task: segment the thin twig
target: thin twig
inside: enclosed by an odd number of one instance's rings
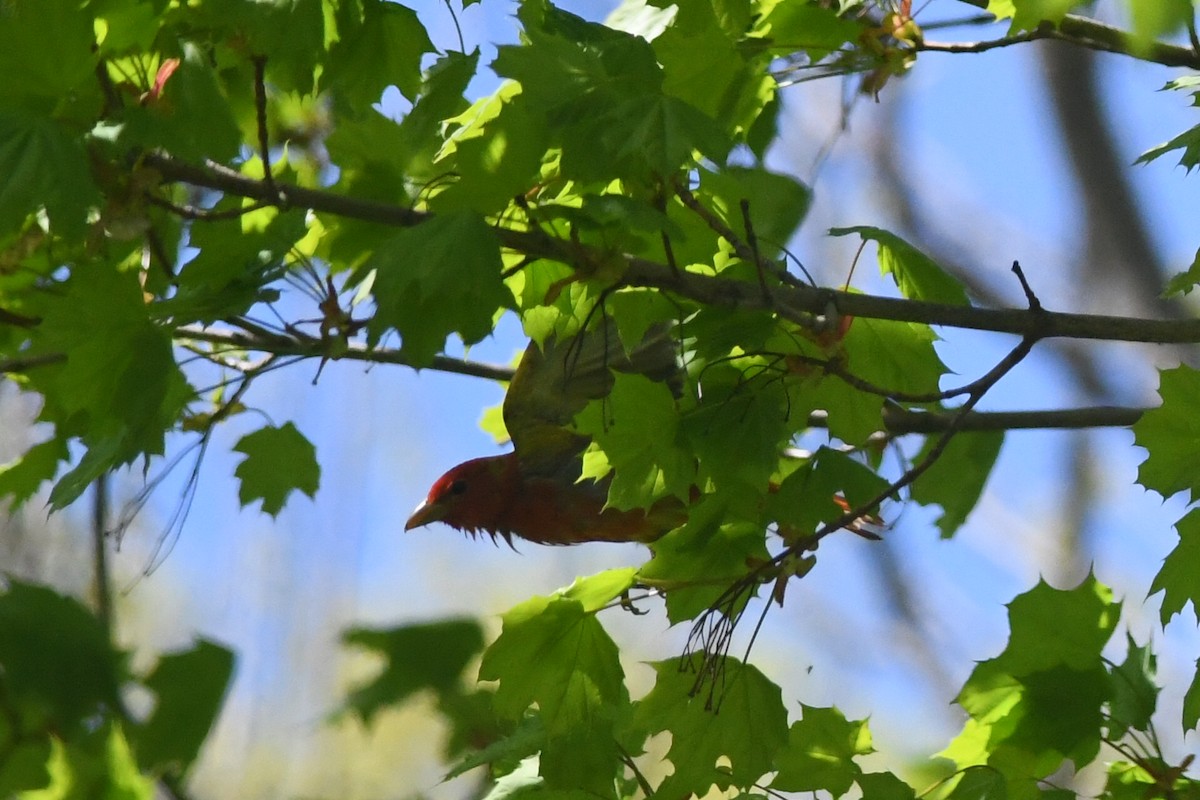
[[[444,0],[444,4],[448,11],[452,20],[456,33],[460,49],[459,52],[465,54],[466,52],[464,36],[456,13],[450,0]]]
[[[228,330],[192,327],[175,329],[174,335],[179,339],[207,342],[260,352],[314,358],[329,357],[321,339],[297,334],[290,335],[269,333],[263,336]],[[445,356],[437,356],[428,364],[414,365],[411,359],[399,350],[386,348],[369,348],[360,343],[352,342],[338,355],[338,359],[371,363],[387,363],[408,366],[418,366],[436,371],[447,372],[500,381],[509,381],[513,373],[512,368]]]
[[[254,68],[254,82],[256,121],[259,149],[259,153],[263,168],[263,182],[274,197],[278,198],[278,202],[282,203],[286,200],[276,189],[271,165],[267,113],[267,104],[265,80],[266,56],[256,55],[251,58]]]
[[[45,354],[26,356],[20,356],[8,359],[0,360],[0,375],[7,374],[20,374],[35,368],[66,362],[66,355],[58,353]]]
[[[110,473],[104,472],[93,483],[92,541],[93,547],[93,583],[97,618],[110,641],[113,635],[114,627],[111,582],[107,553],[108,542],[109,490]]]
[[[184,219],[209,222],[237,219],[247,214],[262,208],[272,205],[265,201],[257,201],[249,205],[218,211],[203,209],[188,205],[179,205],[152,194],[148,193],[144,196],[150,204],[160,207]]]
[[[654,797],[655,793],[648,780],[638,767],[632,756],[618,743],[617,746],[620,753],[621,760],[630,771],[647,799]]]
[[[760,255],[757,236],[754,230],[750,214],[749,200],[743,198],[739,204],[742,215],[747,244],[750,250],[752,263],[754,264],[760,287],[764,299],[769,298],[770,292],[766,281],[763,260]]]

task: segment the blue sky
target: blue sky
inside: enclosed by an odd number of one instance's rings
[[[333,660],[336,628],[355,621],[384,626],[460,613],[496,621],[498,613],[533,593],[549,593],[578,575],[643,561],[641,547],[594,544],[571,548],[524,546],[519,554],[436,527],[405,535],[402,522],[436,476],[459,460],[500,451],[476,424],[484,408],[501,401],[500,387],[476,379],[382,366],[328,364],[314,387],[315,362],[275,373],[256,385],[247,399],[278,424],[291,419],[316,444],[324,473],[316,500],[295,497],[277,520],[238,506],[229,447],[263,420],[251,414],[229,424],[210,450],[191,517],[166,565],[134,586],[127,602],[137,623],[170,609],[144,641],[151,646],[181,645],[195,633],[226,642],[240,651],[238,684],[218,742],[210,749],[207,781],[243,766],[263,738],[283,738],[288,757],[307,759],[322,751],[322,722],[345,670]],[[939,542],[929,509],[894,508],[889,541],[905,574],[913,576],[917,608],[928,621],[928,640],[913,639],[881,603],[880,568],[869,543],[852,536],[822,544],[817,570],[789,590],[787,608],[773,611],[753,656],[793,701],[840,705],[851,716],[871,715],[879,749],[937,749],[954,726],[953,689],[929,682],[925,669],[931,644],[937,664],[960,683],[976,660],[997,654],[1006,638],[1005,603],[1054,568],[1053,534],[1060,522],[1064,433],[1011,434],[981,507],[954,542]],[[835,109],[843,89],[835,80],[786,89],[785,137],[770,155],[773,167],[815,182],[815,206],[796,247],[833,282],[841,278],[858,243],[822,237],[828,226],[888,223],[890,216],[870,182],[862,146],[883,132],[882,117],[896,103],[905,167],[934,214],[986,252],[991,278],[1018,305],[1021,295],[1007,268],[1019,258],[1047,308],[1072,310],[1081,297],[1065,270],[1077,246],[1072,186],[1049,127],[1048,103],[1029,47],[973,55],[922,54],[912,75],[883,91],[881,105],[859,99],[826,164],[813,176],[813,158],[841,123]],[[1175,538],[1170,526],[1182,508],[1132,486],[1141,455],[1127,430],[1097,434],[1104,451],[1102,499],[1092,516],[1095,571],[1119,591],[1143,641],[1157,604],[1143,605],[1144,592]],[[1109,55],[1102,63],[1126,161],[1196,122],[1185,95],[1155,92],[1175,71]],[[1132,172],[1164,257],[1178,269],[1187,267],[1200,240],[1194,212],[1199,184],[1168,158]],[[985,399],[982,408],[1001,409],[1063,407],[1076,401],[1057,361],[1036,354]],[[634,619],[620,614],[608,620],[632,659],[649,660],[675,654],[683,637],[657,613]],[[515,37],[514,4],[486,0],[460,14],[468,47],[504,41]],[[1004,337],[946,331],[941,355],[965,378],[1012,346]],[[171,486],[165,486],[117,559],[122,571],[135,574],[172,506]],[[1116,367],[1131,372],[1127,402],[1151,404],[1155,384],[1150,351],[1113,346]],[[510,320],[470,354],[481,361],[508,362],[523,346],[518,326]],[[1193,624],[1177,621],[1159,643],[1186,664],[1200,646]],[[418,8],[437,45],[457,46],[445,5],[424,2]],[[971,10],[949,0],[935,0],[923,13],[923,21]],[[867,261],[855,273],[863,289],[890,292]],[[303,791],[295,770],[279,769],[278,795]],[[936,32],[937,39],[994,37],[995,28]],[[426,765],[416,785],[453,796]],[[608,4],[580,3],[567,6],[595,18]],[[631,680],[645,687],[645,669],[631,662]],[[1162,726],[1178,731],[1173,714]]]

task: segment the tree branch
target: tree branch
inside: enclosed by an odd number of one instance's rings
[[[967,43],[960,45],[929,43],[920,44],[916,49],[949,52],[979,52],[1034,40],[1057,40],[1094,50],[1124,55],[1167,66],[1200,69],[1200,53],[1193,49],[1160,42],[1151,43],[1145,51],[1135,53],[1132,38],[1127,32],[1088,17],[1068,14],[1056,27],[1045,24],[1033,31],[1023,32],[988,42]],[[959,0],[965,4],[987,10],[987,0]]]
[[[1091,406],[1068,409],[1058,409],[1015,411],[969,412],[956,424],[959,431],[999,431],[1049,429],[1066,429],[1073,430],[1106,427],[1128,427],[1137,422],[1148,409],[1116,406]],[[896,407],[886,407],[883,413],[883,421],[887,432],[897,435],[915,433],[932,433],[945,431],[956,418],[953,413],[913,411]],[[810,425],[818,427],[817,416],[815,413],[810,420]]]
[[[1011,309],[994,309],[949,305],[839,291],[798,284],[774,287],[770,295],[765,297],[757,285],[721,277],[673,271],[669,266],[635,256],[625,255],[624,285],[660,289],[711,306],[769,311],[805,327],[819,325],[832,315],[862,317],[1048,338],[1063,338],[1156,343],[1200,343],[1200,320],[1166,320]],[[249,178],[220,165],[195,166],[164,155],[148,154],[143,158],[169,181],[181,181],[241,196],[274,202],[282,197],[289,205],[400,227],[412,227],[432,216],[407,208],[279,183],[274,186],[277,197],[262,181]],[[571,264],[583,257],[594,257],[597,264],[612,258],[578,243],[561,240],[539,231],[516,231],[497,227],[494,232],[505,247],[537,257]]]
[[[963,418],[957,429],[967,431],[1030,430],[1035,429],[1075,429],[1105,427],[1126,427],[1135,423],[1146,410],[1141,408],[1110,406],[1093,406],[1067,409],[990,412],[969,412]],[[245,350],[270,353],[275,356],[326,357],[320,340],[283,335],[257,336],[241,331],[205,329],[187,327],[175,331],[178,337]],[[945,431],[957,414],[951,412],[913,411],[896,406],[888,406],[883,409],[882,423],[884,431],[892,435],[923,434]],[[432,370],[499,381],[510,381],[514,368],[439,355],[427,368]],[[400,350],[386,348],[370,349],[358,343],[351,343],[341,358],[358,361],[413,366]],[[810,427],[827,427],[827,413],[819,411],[809,416]]]
[[[282,356],[295,356],[317,358],[335,358],[328,351],[321,339],[298,335],[270,334],[255,335],[244,331],[218,330],[208,328],[184,327],[174,331],[177,338],[199,341]],[[385,363],[407,366],[417,369],[424,368],[505,382],[511,379],[513,372],[512,368],[438,355],[427,365],[416,364],[399,350],[387,348],[369,348],[360,343],[351,342],[337,355],[336,359],[376,363]]]
[[[57,353],[51,353],[37,355],[21,356],[0,360],[0,375],[23,373],[35,368],[63,362],[66,360],[66,355]]]

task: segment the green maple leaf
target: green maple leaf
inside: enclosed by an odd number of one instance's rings
[[[1138,55],[1144,55],[1156,40],[1169,36],[1182,29],[1193,20],[1194,10],[1192,0],[1161,0],[1149,3],[1138,0],[1126,0],[1132,31],[1131,43],[1133,52]]]
[[[1103,704],[1110,699],[1109,676],[1100,664],[1081,670],[1059,665],[1019,675],[1010,673],[1003,657],[979,663],[955,700],[972,716],[968,726],[943,754],[960,765],[989,764],[1011,778],[1043,777],[1054,771],[1069,757],[1079,767],[1091,761],[1099,750],[1104,721]]]
[[[865,773],[857,776],[856,781],[862,792],[862,800],[916,800],[916,792],[910,785],[892,773],[887,772],[881,773]]]
[[[434,623],[409,625],[386,629],[353,628],[343,633],[342,643],[377,652],[386,662],[382,671],[369,681],[351,690],[345,707],[356,712],[365,723],[369,723],[380,710],[399,703],[421,689],[429,688],[440,694],[456,690],[460,685],[465,667],[483,648],[483,632],[476,620],[445,620]]]
[[[591,436],[614,473],[609,492],[609,503],[618,508],[648,507],[654,499],[665,493],[686,499],[693,484],[695,469],[693,456],[677,442],[678,415],[670,389],[664,384],[639,375],[616,373],[611,394],[601,400],[590,403],[576,418],[576,427],[580,433]],[[587,460],[588,468],[595,468],[598,460]],[[589,469],[587,477],[603,477]]]
[[[722,161],[729,144],[723,128],[692,104],[663,92],[663,72],[650,45],[643,39],[583,19],[550,6],[524,5],[519,13],[528,41],[526,45],[501,47],[492,68],[499,74],[518,81],[532,108],[540,109],[550,143],[562,147],[560,167],[564,175],[584,181],[611,179],[615,174],[641,179],[670,174],[690,159],[695,149],[715,160]]]
[[[118,688],[124,680],[123,656],[111,648],[107,632],[94,615],[74,599],[60,595],[50,589],[9,578],[7,590],[0,597],[0,663],[3,667],[6,704],[12,713],[24,718],[30,730],[42,728],[65,734],[105,707],[112,708],[117,702]]]
[[[597,121],[597,127],[582,130],[582,140],[576,140],[571,148],[564,151],[564,161],[573,156],[584,160],[590,148],[593,154],[597,138],[606,143],[616,162],[615,168],[621,172],[638,176],[648,173],[652,175],[671,175],[690,160],[693,149],[715,161],[723,161],[730,145],[717,122],[686,102],[667,95],[647,95],[633,98],[616,106],[609,117]]]
[[[143,684],[157,696],[154,711],[144,724],[134,728],[131,734],[143,767],[166,768],[176,774],[184,774],[193,762],[216,720],[233,674],[234,654],[226,648],[208,640],[200,640],[191,649],[162,656]]]
[[[941,506],[943,512],[936,523],[943,539],[951,537],[965,521],[981,497],[1004,440],[1003,432],[960,432],[953,437],[937,461],[916,480],[911,489],[912,499],[924,505],[935,504]],[[929,437],[914,462],[919,463],[936,443],[936,437]]]
[[[1200,568],[1200,510],[1193,510],[1176,523],[1176,529],[1179,535],[1179,543],[1165,558],[1162,566],[1152,582],[1149,595],[1164,592],[1159,616],[1164,627],[1191,602],[1195,613],[1200,616],[1200,583],[1197,579],[1197,573]]]
[[[791,176],[756,167],[728,166],[718,171],[698,170],[700,184],[696,195],[724,219],[730,229],[742,233],[745,229],[745,221],[741,206],[743,200],[747,202],[751,225],[762,252],[767,255],[777,255],[794,234],[805,217],[812,200],[812,189]]]
[[[502,633],[486,651],[480,669],[480,679],[500,681],[495,697],[495,710],[502,716],[517,720],[532,704],[538,704],[549,737],[567,735],[577,726],[588,726],[599,720],[612,719],[617,709],[628,701],[617,647],[593,614],[577,598],[559,597],[534,597],[505,613]]]
[[[424,55],[436,51],[415,11],[403,6],[381,0],[362,0],[362,21],[356,21],[352,29],[330,49],[328,67],[321,81],[334,92],[340,105],[348,109],[364,109],[379,101],[383,90],[394,84],[407,99],[415,100],[421,87],[421,62]]]
[[[1132,637],[1127,635],[1128,652],[1125,661],[1112,669],[1110,678],[1111,682],[1110,723],[1109,740],[1119,740],[1129,728],[1141,731],[1148,731],[1155,708],[1159,690],[1154,679],[1156,672],[1156,658],[1149,648],[1137,646]]]
[[[703,401],[681,417],[679,424],[679,439],[690,449],[699,463],[702,476],[712,479],[719,490],[743,487],[761,494],[765,490],[778,464],[780,447],[790,438],[794,426],[786,407],[787,397],[778,381],[772,386],[746,381],[744,377],[762,366],[762,359],[745,359],[745,363],[715,364],[704,372]],[[728,457],[736,452],[737,458]]]
[[[1139,164],[1148,163],[1169,152],[1183,150],[1178,163],[1186,168],[1188,172],[1200,163],[1200,124],[1183,132],[1165,143],[1150,149],[1139,156],[1134,163]],[[1200,105],[1200,91],[1196,91],[1200,83],[1195,76],[1184,76],[1170,81],[1164,86],[1162,90],[1189,91],[1192,95],[1192,106]],[[1183,0],[1175,0],[1169,3],[1137,4],[1148,6],[1163,7],[1172,6],[1176,12],[1185,12],[1180,21],[1185,21],[1191,18],[1191,4]],[[1186,277],[1181,275],[1175,277],[1168,285],[1168,294],[1178,287],[1176,282]],[[1194,263],[1189,275],[1197,269]]]
[[[1087,0],[989,0],[987,10],[999,19],[1011,18],[1012,22],[1009,31],[1009,35],[1024,31],[1032,31],[1045,21],[1056,26],[1072,10],[1085,4]]]
[[[59,437],[54,437],[46,441],[33,446],[19,458],[7,464],[0,466],[0,497],[10,498],[14,506],[19,506],[31,497],[44,482],[52,478],[58,470],[60,464],[70,456],[66,441]]]
[[[731,583],[744,576],[748,560],[764,561],[768,556],[762,525],[744,522],[724,523],[726,512],[726,497],[720,494],[708,496],[690,507],[688,521],[685,526],[664,536],[651,544],[654,557],[641,568],[639,575],[641,580],[664,591],[668,618],[672,624],[692,619],[711,605]]]
[[[49,787],[53,779],[49,770],[53,763],[54,751],[52,747],[52,740],[37,738],[11,747],[0,767],[0,796],[13,797],[28,797],[27,791]]]
[[[842,342],[848,370],[853,374],[887,391],[917,394],[937,392],[940,378],[947,371],[933,347],[937,338],[929,326],[913,323],[858,318],[853,321]]]
[[[256,500],[262,500],[262,510],[272,516],[277,515],[292,492],[298,490],[313,498],[318,488],[320,471],[313,446],[290,421],[281,427],[267,426],[241,438],[233,450],[247,456],[235,469],[235,476],[240,479],[239,499],[243,507]]]
[[[1192,681],[1185,695],[1182,710],[1182,722],[1184,733],[1196,729],[1200,721],[1200,660],[1196,661],[1196,671]]]
[[[1192,263],[1187,270],[1177,273],[1168,280],[1163,292],[1164,297],[1180,296],[1189,294],[1196,285],[1200,283],[1200,250],[1198,250]]]
[[[88,209],[99,203],[99,193],[92,178],[84,148],[64,127],[50,118],[18,109],[0,109],[0,173],[7,177],[0,185],[0,236],[16,231],[29,215],[41,208],[45,208],[53,231],[72,238],[83,237]]]
[[[522,94],[520,84],[508,81],[493,94],[477,101],[461,114],[446,121],[453,131],[435,157],[438,167],[454,171],[458,178],[431,198],[430,207],[436,211],[470,208],[483,213],[496,212],[506,207],[516,195],[523,195],[538,180],[539,170],[547,149],[545,128],[539,122],[539,115]]]
[[[882,274],[891,276],[904,296],[910,299],[957,305],[969,305],[969,300],[962,285],[932,259],[896,235],[880,228],[868,226],[855,226],[829,230],[832,236],[858,234],[865,240],[874,241],[878,244],[880,269]]]
[[[1182,150],[1178,164],[1185,167],[1188,172],[1200,163],[1200,124],[1183,132],[1164,143],[1156,146],[1143,153],[1135,160],[1135,164],[1141,164],[1148,163],[1172,151]]]
[[[717,119],[730,119],[742,98],[755,96],[751,89],[759,77],[747,59],[749,50],[740,46],[748,18],[740,24],[730,25],[734,30],[724,31],[711,4],[695,4],[679,8],[673,23],[653,40],[653,49],[664,71],[664,91],[690,103],[711,117]],[[697,58],[696,53],[705,53],[705,58]]]
[[[779,688],[753,666],[728,658],[724,664],[725,678],[711,691],[720,696],[714,698],[707,689],[694,694],[695,674],[680,669],[679,661],[674,659],[653,664],[657,675],[655,687],[636,707],[635,722],[652,733],[670,731],[672,744],[667,755],[675,771],[663,781],[658,790],[664,797],[682,797],[690,794],[703,795],[714,785],[749,785],[773,769],[773,759],[788,740],[787,716]],[[723,758],[729,761],[728,767],[717,765]],[[711,708],[710,701],[717,703],[720,709]]]
[[[499,309],[513,307],[513,298],[501,279],[502,265],[498,243],[489,225],[473,212],[454,212],[432,218],[413,228],[401,231],[379,247],[360,270],[360,275],[375,273],[371,289],[378,309],[367,325],[371,342],[376,344],[389,329],[401,333],[401,351],[414,366],[426,365],[443,349],[447,335],[457,332],[468,346],[491,334],[494,319]]]
[[[777,774],[770,785],[774,789],[787,792],[829,791],[833,797],[841,797],[862,775],[861,769],[853,758],[874,752],[871,737],[865,720],[855,721],[847,720],[837,708],[819,708],[801,704],[802,718],[791,726],[787,745],[779,751],[776,757]]]
[[[442,145],[442,127],[468,106],[462,95],[477,69],[478,51],[468,54],[450,52],[437,59],[426,72],[416,101],[398,123],[371,106],[342,118],[328,140],[330,156],[343,171],[338,184],[342,190],[352,194],[391,203],[403,202],[402,192],[405,186],[424,180],[441,183],[447,170],[432,164]],[[362,248],[361,241],[352,240],[345,247],[348,261],[353,264]],[[354,230],[364,227],[363,222],[352,226],[350,221],[340,217],[339,225]]]
[[[943,754],[962,766],[986,763],[1015,780],[1044,777],[1059,768],[1065,758],[1082,767],[1098,753],[1104,722],[1103,705],[1112,699],[1112,681],[1101,654],[1120,616],[1120,603],[1112,602],[1111,591],[1089,575],[1077,588],[1059,591],[1042,582],[1009,603],[1010,639],[1000,656],[980,663],[970,675],[956,701],[972,716],[964,730]]]
[[[1055,589],[1042,580],[1032,589],[1020,595],[1008,604],[1011,637],[1000,659],[1008,670],[1016,676],[1060,665],[1080,670],[1093,668],[1099,664],[1101,651],[1111,636],[1120,615],[1121,603],[1112,601],[1112,591],[1090,575],[1075,588],[1068,590]]]
[[[579,577],[569,586],[559,591],[558,595],[581,604],[586,612],[593,613],[608,607],[613,600],[621,596],[633,586],[637,572],[634,568],[619,568],[604,571],[585,577]]]
[[[822,524],[838,519],[845,513],[845,509],[833,499],[840,494],[852,507],[856,507],[876,497],[888,487],[888,482],[863,463],[847,454],[830,448],[822,447],[785,477],[767,499],[769,517],[792,531],[813,532]]]
[[[827,6],[810,3],[779,3],[770,9],[758,23],[764,38],[775,48],[786,48],[785,52],[804,51],[814,63],[843,48],[845,44],[854,43],[863,32],[867,22],[843,13],[844,5]]]
[[[1009,796],[1008,782],[1002,773],[989,767],[980,765],[969,767],[961,773],[953,783],[953,788],[946,800],[1008,800]]]
[[[56,423],[62,436],[79,436],[89,450],[74,470],[61,478],[50,496],[52,506],[59,508],[73,501],[93,478],[116,465],[125,464],[144,454],[161,454],[165,435],[192,394],[174,359],[169,333],[151,320],[136,271],[121,271],[102,261],[74,271],[52,303],[46,302],[32,352],[66,354],[66,360],[32,374],[29,384],[46,398],[42,417]]]
[[[485,651],[480,668],[480,680],[499,680],[492,707],[501,718],[519,720],[530,706],[537,704],[546,735],[541,754],[540,774],[548,786],[558,789],[583,789],[602,796],[611,795],[619,754],[613,726],[629,702],[617,647],[586,603],[597,602],[605,592],[628,584],[631,573],[623,570],[621,577],[601,576],[599,586],[588,581],[579,582],[565,593],[552,597],[535,597],[506,612],[501,636]]]
[[[132,106],[123,112],[119,141],[123,146],[150,149],[163,148],[178,157],[199,161],[209,158],[224,162],[237,156],[242,137],[229,100],[223,92],[219,79],[208,55],[195,45],[184,44],[184,57],[163,86],[160,101],[151,104]]]
[[[828,430],[832,436],[849,444],[862,445],[875,433],[883,428],[882,413],[884,399],[881,395],[852,387],[840,380],[824,378],[818,375],[795,383],[792,389],[802,407],[806,405],[827,411]]]
[[[56,741],[48,765],[52,780],[49,792],[36,794],[40,796],[110,798],[114,800],[156,800],[156,783],[152,777],[142,773],[122,727],[109,718],[99,723],[86,735],[64,743]]]
[[[72,0],[40,0],[36,2],[16,2],[5,4],[0,31],[0,73],[8,77],[0,86],[0,99],[35,98],[59,101],[81,92],[89,81],[95,85],[94,71],[97,58],[94,52],[95,37],[91,15],[79,3]],[[12,173],[5,169],[9,184],[13,180]]]
[[[1200,497],[1200,417],[1194,413],[1194,400],[1200,393],[1200,371],[1184,365],[1160,372],[1159,394],[1162,401],[1160,407],[1147,411],[1133,426],[1135,443],[1148,451],[1147,459],[1139,467],[1138,480],[1144,487],[1157,491],[1165,498],[1186,490],[1193,502]]]
[[[1110,698],[1110,678],[1101,666],[1085,670],[1057,667],[1021,677],[1022,699],[1012,716],[1019,719],[1005,743],[1026,753],[1030,764],[1048,764],[1053,754],[1070,759],[1079,767],[1090,763],[1099,752],[1105,720],[1103,706]],[[1059,765],[1036,768],[1034,774],[1047,774]]]

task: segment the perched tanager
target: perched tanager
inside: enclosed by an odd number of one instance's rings
[[[609,481],[581,480],[582,454],[590,439],[571,430],[571,422],[589,402],[609,395],[614,381],[612,370],[635,373],[671,384],[679,378],[677,347],[668,329],[653,329],[638,347],[627,354],[618,340],[614,325],[608,324],[560,340],[552,336],[541,347],[530,342],[511,381],[501,411],[514,449],[510,453],[473,459],[453,467],[434,483],[425,501],[416,508],[405,525],[406,531],[438,521],[475,536],[483,533],[512,545],[514,537],[535,543],[563,545],[595,541],[650,543],[686,521],[686,506],[676,498],[661,499],[648,510],[606,508]]]

